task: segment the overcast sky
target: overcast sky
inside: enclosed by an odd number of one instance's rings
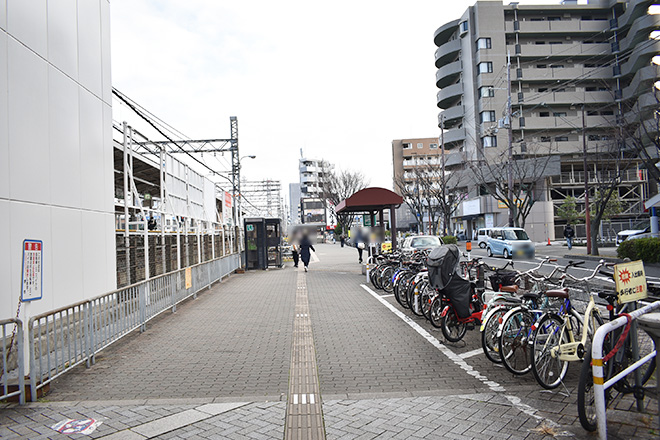
[[[243,161],[243,176],[249,180],[280,179],[288,197],[288,183],[298,181],[298,161],[301,148],[305,157],[327,159],[339,168],[362,171],[373,186],[392,187],[391,141],[395,139],[438,136],[433,34],[438,27],[460,16],[474,1],[450,0],[336,0],[332,2],[285,0],[253,0],[231,1],[205,0],[112,0],[111,5],[112,17],[112,82],[115,87],[191,138],[230,138],[229,116],[238,117],[240,154],[258,156]],[[221,167],[223,163],[205,156],[209,165]],[[120,111],[114,111],[115,120],[123,117]]]

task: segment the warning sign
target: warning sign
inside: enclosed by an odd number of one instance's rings
[[[43,264],[43,242],[39,240],[23,240],[23,247],[22,272],[21,295],[22,301],[28,301],[37,300],[42,298]]]
[[[614,265],[614,274],[616,289],[619,295],[618,297],[621,304],[635,301],[647,298],[647,286],[643,262],[640,260],[632,262]]]

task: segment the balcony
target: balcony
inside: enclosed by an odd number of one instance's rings
[[[452,123],[459,119],[463,118],[465,113],[464,105],[459,105],[457,106],[451,107],[441,112],[439,116],[439,126],[440,124],[440,117],[444,120],[445,124]]]
[[[635,20],[642,16],[646,15],[648,8],[654,2],[647,0],[629,0],[625,13],[618,17],[618,28],[624,28],[628,26]]]
[[[458,30],[459,19],[456,19],[445,24],[437,29],[434,34],[434,41],[435,45],[439,47],[446,43],[453,34],[455,32]]]
[[[446,130],[444,133],[444,140],[445,146],[452,143],[464,141],[466,138],[466,132],[465,128],[453,128],[455,129]]]
[[[454,62],[447,64],[441,67],[436,73],[436,86],[441,89],[455,82],[459,77],[462,72],[462,61],[459,60]]]
[[[660,67],[654,64],[642,68],[638,70],[630,83],[623,91],[623,99],[626,100],[633,98],[641,93],[649,91],[660,75]]]
[[[602,56],[604,51],[610,52],[610,45],[606,43],[602,44],[587,44],[574,43],[570,44],[545,44],[541,45],[533,44],[524,44],[520,45],[520,58],[535,58],[550,57],[554,56],[559,57]],[[510,53],[515,53],[515,45],[506,45]]]
[[[546,34],[554,32],[561,33],[589,32],[594,33],[604,31],[609,29],[609,21],[604,21],[563,20],[565,21],[518,21],[518,29],[514,29],[514,21],[509,21],[505,22],[505,33],[511,33],[518,32],[522,34]]]
[[[441,90],[437,93],[437,106],[442,109],[446,109],[450,107],[459,100],[463,93],[463,83],[458,83],[446,87]]]
[[[608,91],[604,91],[586,92],[582,91],[568,92],[537,92],[533,91],[525,94],[524,105],[528,105],[532,106],[539,105],[543,103],[552,103],[552,105],[561,104],[571,105],[577,103],[595,104],[604,103],[611,103],[613,98],[613,93]]]
[[[611,78],[611,69],[593,68],[586,68],[581,66],[576,67],[560,68],[553,68],[549,67],[545,68],[539,68],[533,67],[522,69],[524,70],[523,77],[525,81],[565,80],[569,80],[586,76],[590,79],[607,79]]]
[[[649,43],[645,42],[638,45],[632,52],[629,59],[630,60],[622,65],[622,76],[626,76],[634,73],[638,70],[646,66],[648,66],[652,58],[660,52],[660,41],[654,41]]]
[[[436,60],[435,61],[436,68],[440,68],[449,61],[453,60],[461,49],[461,39],[456,39],[447,42],[438,48],[435,53]]]
[[[626,37],[621,41],[619,46],[622,51],[625,51],[644,41],[649,40],[649,34],[654,30],[660,29],[660,15],[646,15],[634,21]]]

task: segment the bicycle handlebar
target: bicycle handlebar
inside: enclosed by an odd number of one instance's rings
[[[588,281],[594,278],[600,272],[602,267],[613,267],[616,263],[607,263],[605,260],[601,259],[596,267],[593,271],[592,274],[582,278],[575,277],[575,276],[565,271],[563,275],[577,282],[583,282]]]

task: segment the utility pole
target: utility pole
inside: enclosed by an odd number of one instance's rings
[[[512,120],[511,86],[511,70],[510,53],[507,52],[507,108],[508,130],[508,189],[509,211],[509,217],[508,222],[510,227],[514,227],[514,210],[515,202],[513,199],[513,173],[512,169],[513,155],[513,143]]]
[[[443,225],[443,231],[446,236],[448,227],[447,221],[448,216],[445,211],[447,208],[446,181],[445,180],[445,155],[444,132],[444,116],[442,113],[440,116],[440,123],[441,135],[440,139],[441,147],[441,170],[442,174],[441,179],[442,203]]]
[[[591,226],[590,213],[589,196],[588,173],[587,154],[586,131],[584,103],[582,106],[582,130],[583,156],[584,178],[585,204],[585,220],[586,230],[587,250],[587,254],[590,255],[592,251],[591,234]]]

